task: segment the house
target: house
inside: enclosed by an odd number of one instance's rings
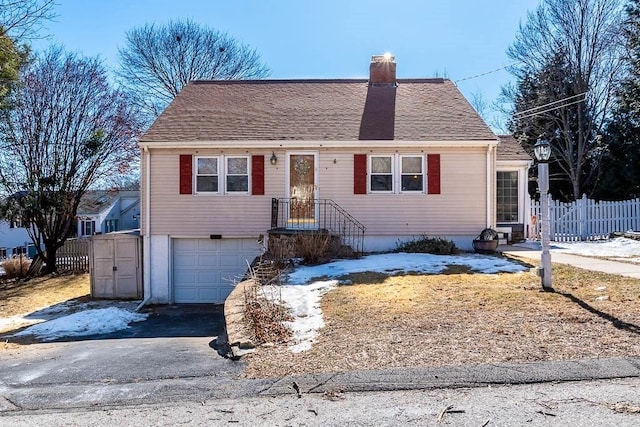
[[[116,190],[91,190],[86,192],[81,199],[77,212],[77,236],[82,237],[122,230],[139,229],[140,203],[140,192],[136,190]],[[36,250],[27,231],[19,218],[15,218],[10,220],[0,219],[0,259],[25,252],[30,257],[35,256]]]
[[[16,255],[25,254],[32,256],[35,254],[35,248],[29,235],[26,229],[20,220],[4,220],[3,218],[0,222],[0,260],[6,258]]]
[[[525,203],[527,167],[526,153],[513,154],[511,150],[501,150],[501,139],[495,135],[449,79],[397,79],[395,59],[385,56],[373,56],[369,79],[321,80],[200,81],[189,82],[138,142],[142,151],[142,213],[141,232],[144,237],[144,300],[153,303],[222,302],[233,287],[233,279],[242,275],[250,261],[263,250],[260,241],[271,231],[283,232],[300,229],[329,229],[357,250],[374,251],[393,249],[399,241],[422,235],[447,237],[463,249],[471,249],[472,240],[484,227],[496,227],[498,210],[502,226],[520,228],[526,219]],[[503,177],[499,188],[509,194],[497,200],[497,176]]]
[[[89,190],[82,196],[77,211],[77,237],[83,237],[123,230],[139,229],[140,203],[140,192],[136,190],[114,190]]]

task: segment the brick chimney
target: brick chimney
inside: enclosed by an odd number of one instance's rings
[[[396,68],[395,57],[389,54],[384,55],[376,55],[372,56],[370,67],[370,73],[369,86],[396,86]]]

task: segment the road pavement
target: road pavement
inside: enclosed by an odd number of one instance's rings
[[[132,404],[150,404],[183,400],[187,401],[262,396],[296,395],[298,391],[304,394],[314,393],[321,394],[335,390],[350,392],[377,391],[422,390],[462,387],[482,387],[501,384],[522,384],[640,377],[640,359],[594,359],[571,361],[470,365],[436,368],[405,368],[310,375],[272,379],[248,380],[239,378],[245,363],[224,359],[207,345],[206,339],[181,338],[158,338],[154,339],[86,342],[83,348],[68,345],[13,359],[5,357],[0,359],[0,411],[56,409]],[[115,362],[108,352],[114,352],[122,357],[120,364]],[[104,359],[99,358],[100,353],[107,354]],[[108,367],[102,360],[110,361]]]
[[[242,426],[447,426],[585,426],[590,425],[620,427],[640,425],[640,399],[638,395],[640,378],[626,379],[516,385],[490,385],[472,388],[425,389],[383,392],[344,392],[337,388],[323,394],[289,394],[266,397],[262,396],[228,399],[193,399],[146,405],[101,406],[96,408],[81,408],[62,411],[26,411],[0,414],[0,424],[14,427],[57,426],[137,426],[141,425],[172,426],[180,425],[199,426],[237,425]]]

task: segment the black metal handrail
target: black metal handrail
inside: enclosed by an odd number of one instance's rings
[[[307,200],[295,198],[272,198],[271,229],[321,230],[327,230],[341,238],[343,244],[350,246],[359,256],[363,251],[365,226],[331,199],[311,199]]]

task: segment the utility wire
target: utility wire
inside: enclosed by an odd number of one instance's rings
[[[536,116],[541,114],[561,108],[566,107],[584,102],[584,98],[567,104],[560,105],[546,109],[547,110],[537,111],[528,115],[518,116],[514,118],[518,120]]]
[[[551,106],[560,103],[567,101],[571,99],[579,97],[583,97],[581,100],[582,102],[585,98],[582,96],[584,96],[588,93],[586,90],[585,92],[565,98],[545,104],[524,110],[514,113],[514,116],[517,116],[526,114],[533,111]],[[558,108],[561,107],[560,105]]]
[[[454,85],[460,82],[477,78],[485,76],[503,70],[519,63],[523,61],[518,61],[513,63],[512,63],[496,69],[490,71],[475,75],[459,79],[454,81]]]

